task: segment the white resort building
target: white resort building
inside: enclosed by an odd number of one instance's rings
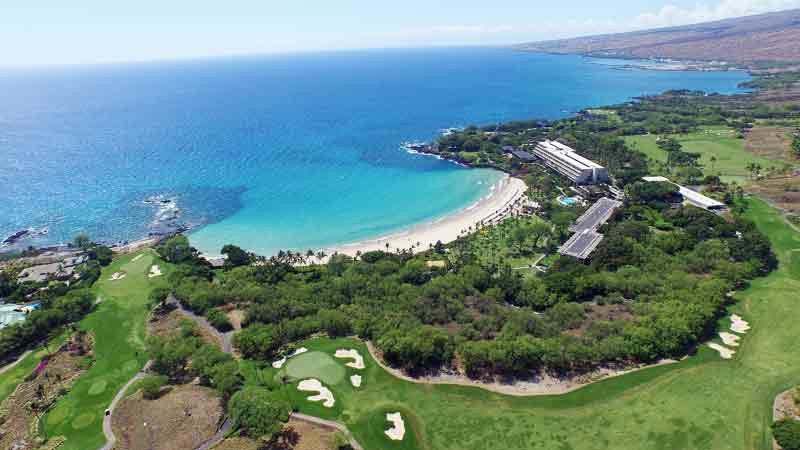
[[[545,165],[549,167],[572,180],[577,184],[598,184],[610,182],[610,177],[606,168],[588,159],[581,156],[572,148],[559,142],[550,140],[545,140],[537,144],[533,149],[533,154],[544,161]]]
[[[667,182],[679,187],[679,192],[683,197],[686,202],[694,206],[711,211],[720,211],[726,209],[726,205],[725,204],[711,198],[693,190],[677,184],[662,176],[650,176],[646,177],[643,177],[643,180],[649,182]]]

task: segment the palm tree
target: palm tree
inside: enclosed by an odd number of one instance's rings
[[[318,252],[317,252],[316,256],[320,263],[321,263],[323,259],[327,256],[325,252],[324,251],[320,251]]]
[[[308,249],[306,253],[306,260],[311,260],[314,256],[315,255],[313,250],[309,249]]]
[[[715,170],[715,164],[717,161],[717,159],[715,155],[713,155],[710,157],[710,161],[712,170],[713,173]]]

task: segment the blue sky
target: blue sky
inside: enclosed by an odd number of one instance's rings
[[[410,0],[392,1],[340,0],[226,0],[139,0],[132,2],[89,0],[37,0],[2,5],[0,12],[0,64],[13,66],[93,63],[285,52],[366,48],[454,45],[494,45],[691,23],[770,11],[800,7],[800,0],[711,0],[699,3],[695,0],[576,0],[566,2],[531,0]]]

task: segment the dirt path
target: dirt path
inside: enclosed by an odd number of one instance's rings
[[[12,369],[28,356],[34,351],[32,350],[28,350],[21,355],[14,361],[1,368],[0,369],[0,375]]]
[[[152,364],[152,360],[149,360],[142,369],[142,370],[132,377],[118,392],[107,409],[111,412],[103,417],[103,431],[106,438],[106,444],[99,450],[112,450],[116,442],[116,439],[112,429],[111,421],[114,410],[119,402],[123,399],[124,395],[130,386],[147,375],[148,370]]]
[[[200,316],[185,308],[183,304],[173,297],[170,297],[170,301],[179,307],[183,314],[192,319],[197,324],[218,338],[221,343],[222,351],[226,353],[231,354],[233,350],[232,342],[234,331],[223,333],[219,331],[210,324],[205,317]]]
[[[419,384],[432,384],[455,385],[475,387],[501,394],[522,397],[528,396],[559,395],[571,392],[598,381],[604,380],[649,368],[679,362],[675,360],[663,360],[653,364],[622,370],[609,369],[587,374],[587,377],[562,379],[544,376],[539,381],[518,381],[514,383],[486,382],[470,379],[462,375],[443,375],[414,378],[405,374],[400,370],[390,367],[383,362],[372,342],[364,341],[374,361],[387,372],[399,379]]]
[[[363,450],[363,449],[350,432],[345,425],[335,421],[326,420],[320,418],[299,413],[292,413],[291,418],[307,422],[329,428],[335,429],[343,433],[349,441],[350,446],[357,450]]]

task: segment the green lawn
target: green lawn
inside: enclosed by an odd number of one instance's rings
[[[27,356],[14,367],[0,376],[0,403],[6,399],[27,376],[32,373],[41,360],[49,351],[53,351],[57,349],[65,342],[67,334],[63,333],[50,342],[48,348],[42,347],[37,349]]]
[[[689,449],[768,449],[772,445],[769,429],[772,400],[776,394],[800,383],[800,346],[796,335],[800,314],[796,300],[800,285],[800,251],[800,235],[789,228],[777,212],[759,200],[752,200],[749,215],[770,238],[780,259],[781,267],[768,277],[756,280],[750,288],[736,295],[737,303],[730,309],[740,314],[753,325],[733,360],[723,360],[705,346],[698,353],[678,364],[657,367],[600,382],[566,395],[522,398],[505,396],[469,387],[420,385],[398,380],[377,366],[361,343],[344,340],[315,339],[302,344],[312,350],[333,354],[337,348],[356,348],[365,356],[367,368],[362,371],[346,368],[348,374],[360,372],[365,382],[360,389],[351,388],[347,379],[329,386],[336,398],[336,408],[327,409],[305,400],[305,394],[298,393],[293,382],[280,388],[280,392],[303,412],[344,421],[364,447],[370,450],[404,448],[446,449]],[[397,443],[386,438],[382,428],[386,411],[401,411],[406,421],[408,441]],[[278,373],[270,367],[255,369],[250,362],[246,371],[248,383],[259,384]],[[727,319],[721,319],[720,326],[727,325]]]
[[[744,148],[744,139],[738,139],[735,131],[724,127],[705,127],[698,132],[682,135],[672,135],[683,145],[684,151],[701,154],[700,160],[706,174],[718,174],[725,181],[745,182],[749,176],[749,172],[745,167],[750,163],[758,163],[765,169],[773,166],[780,167],[784,161],[772,160],[749,153]],[[659,148],[656,142],[659,136],[655,135],[642,135],[638,136],[628,136],[624,139],[629,146],[642,152],[655,161],[666,162],[666,152]],[[717,159],[712,165],[711,156]]]
[[[105,410],[118,390],[142,368],[148,357],[144,350],[147,310],[146,305],[148,294],[153,287],[164,282],[162,278],[147,278],[152,263],[160,264],[163,272],[169,268],[149,249],[140,253],[119,257],[107,268],[92,289],[102,301],[95,310],[80,323],[81,328],[92,333],[95,339],[94,347],[96,362],[76,383],[70,392],[59,400],[54,408],[45,417],[42,422],[43,431],[47,437],[65,436],[67,440],[59,450],[89,450],[99,448],[105,441],[102,431],[102,420]],[[111,274],[119,271],[125,272],[128,276],[118,281],[109,281]],[[139,254],[144,255],[136,261],[131,261]]]

